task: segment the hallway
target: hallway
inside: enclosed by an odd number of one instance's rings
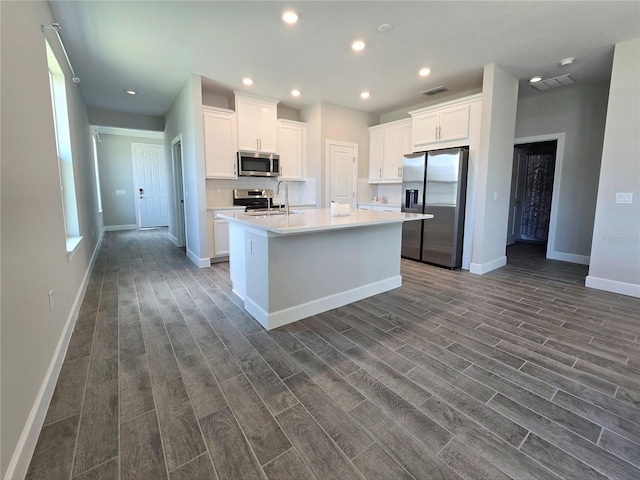
[[[403,287],[266,333],[248,314],[231,291],[226,262],[199,270],[167,239],[166,229],[133,232],[106,232],[27,478],[52,480],[127,479],[157,480],[345,479],[640,479],[640,300],[584,288],[587,267],[531,256],[527,246],[510,246],[508,265],[482,277],[402,260]]]

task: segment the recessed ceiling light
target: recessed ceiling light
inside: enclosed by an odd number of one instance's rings
[[[299,90],[295,89],[291,91],[291,95],[297,97],[301,95],[301,92]]]
[[[129,95],[136,95],[137,93],[136,91],[132,90],[125,90],[125,94],[126,93]]]
[[[380,26],[379,24],[378,31],[381,33],[385,33],[391,30],[394,27],[390,24],[381,24]]]
[[[362,51],[365,47],[365,43],[361,40],[356,40],[352,45],[352,49],[355,51]]]
[[[531,83],[535,83],[539,82],[544,78],[541,76],[534,76],[528,81]]]
[[[251,85],[255,82],[252,79],[247,77],[248,78],[243,78],[242,82],[244,83],[242,84],[249,86],[247,85]]]
[[[566,66],[572,64],[575,60],[575,58],[573,57],[570,57],[563,59],[559,62],[561,66]]]
[[[360,94],[360,95],[362,99],[368,99],[370,97],[370,93],[366,91],[365,91]]]
[[[431,72],[431,70],[430,69],[425,67],[419,70],[419,75],[422,76],[428,76]]]
[[[289,24],[293,24],[297,22],[298,18],[298,16],[296,12],[292,11],[287,11],[282,14],[282,19],[285,23]]]

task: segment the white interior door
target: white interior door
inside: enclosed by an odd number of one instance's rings
[[[139,221],[140,228],[168,226],[169,220],[169,210],[166,168],[164,162],[164,149],[162,145],[133,144],[134,163],[136,167],[136,191],[138,199]]]
[[[328,205],[332,201],[343,204],[349,204],[354,208],[356,207],[357,181],[357,166],[358,148],[357,144],[327,140],[327,147],[328,183],[327,187],[328,197],[327,201]]]

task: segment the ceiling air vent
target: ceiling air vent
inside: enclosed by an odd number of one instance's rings
[[[428,96],[436,95],[437,94],[447,91],[447,89],[443,86],[439,86],[434,88],[420,92],[420,94]]]
[[[531,86],[536,89],[542,91],[563,86],[568,85],[575,83],[575,81],[571,78],[569,74],[566,74],[556,77],[542,80],[534,83],[530,83]]]

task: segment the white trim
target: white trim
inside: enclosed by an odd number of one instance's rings
[[[265,328],[270,330],[316,314],[346,305],[362,299],[400,287],[402,284],[402,279],[401,274],[349,290],[341,292],[275,312],[268,313],[254,302],[246,295],[244,299],[244,305],[246,310]]]
[[[549,259],[563,261],[568,262],[585,265],[590,265],[590,256],[584,255],[580,255],[568,253],[560,252],[551,252],[547,251],[547,258]]]
[[[143,130],[122,128],[118,127],[112,127],[92,125],[91,127],[94,129],[95,133],[102,134],[106,134],[142,138],[163,139],[164,135],[164,131]]]
[[[69,263],[77,252],[82,241],[84,237],[82,236],[77,236],[73,237],[67,237],[66,241],[67,257]]]
[[[561,259],[557,256],[568,255],[574,254],[566,254],[555,250],[556,231],[558,212],[558,204],[560,195],[562,178],[562,168],[564,157],[565,132],[555,133],[528,137],[516,138],[513,146],[522,144],[543,142],[548,141],[556,141],[556,155],[554,171],[554,176],[551,205],[546,257],[550,259]],[[582,257],[580,254],[575,257]],[[572,262],[576,264],[582,262]],[[571,262],[573,260],[564,260]]]
[[[211,266],[211,259],[207,257],[208,258],[201,258],[192,251],[190,249],[186,248],[186,254],[189,259],[199,268],[206,268]]]
[[[186,211],[186,203],[180,201],[177,197],[178,188],[184,194],[185,190],[184,179],[184,161],[182,137],[182,132],[171,141],[170,155],[171,153],[172,184],[173,188],[174,230],[177,235],[173,235],[174,243],[177,247],[185,247],[187,244]],[[180,172],[181,185],[179,185],[177,173],[176,158],[174,154],[174,149],[179,143],[180,155]]]
[[[474,263],[470,263],[469,270],[472,273],[480,275],[483,275],[489,272],[506,265],[508,257],[504,256],[483,264]]]
[[[80,287],[75,299],[50,363],[25,424],[5,474],[4,480],[10,480],[21,479],[25,477],[35,449],[55,388],[68,347],[85,293],[89,283],[91,273],[104,236],[104,229],[97,243]]]
[[[585,280],[585,287],[591,288],[610,292],[629,296],[633,297],[640,298],[640,285],[617,281],[588,275]]]
[[[105,226],[103,227],[103,231],[114,231],[131,230],[135,230],[139,229],[137,224],[129,224],[127,225],[113,225]]]

